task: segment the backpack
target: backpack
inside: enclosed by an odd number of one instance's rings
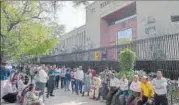
[[[1,99],[3,99],[7,102],[11,103],[15,103],[17,99],[17,94],[19,93],[16,92],[14,93],[8,93],[7,95],[3,96],[3,98]]]

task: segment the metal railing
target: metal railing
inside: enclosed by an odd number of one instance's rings
[[[116,45],[107,47],[94,49],[83,51],[71,53],[62,54],[58,55],[49,56],[45,56],[41,58],[41,62],[59,62],[78,61],[117,61],[119,57],[119,55],[118,57],[120,51],[126,48],[128,48],[135,52],[137,57],[137,60],[179,60],[179,33],[175,33],[177,34],[172,34],[161,36],[150,38],[145,39],[137,40],[134,41],[129,44],[120,45]],[[99,56],[96,60],[95,57],[95,52],[99,52]]]

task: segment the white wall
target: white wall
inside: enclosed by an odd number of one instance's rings
[[[99,1],[97,1],[91,4],[91,5],[86,8],[86,36],[88,37],[90,41],[89,43],[90,43],[93,45],[90,47],[95,48],[96,48],[100,47],[100,21],[99,6]]]
[[[171,15],[179,15],[179,1],[136,1],[137,15],[137,34],[138,32],[137,38],[140,39],[144,38],[153,37],[170,33],[174,33],[179,32],[179,22],[177,23],[172,23],[171,20]],[[150,26],[145,25],[149,16],[155,19],[156,21],[156,23],[152,25],[156,25],[156,34],[145,34],[145,28]],[[178,27],[176,30],[176,26]]]
[[[61,36],[59,40],[59,45],[57,45],[57,49],[60,49],[53,54],[54,56],[54,54],[58,54],[63,53],[59,51],[62,50],[66,50],[66,53],[68,53],[72,52],[73,48],[75,48],[77,46],[82,48],[82,49],[84,48],[85,36],[86,36],[85,34],[86,26],[84,26],[86,25],[82,26],[70,32],[65,34],[66,35]]]

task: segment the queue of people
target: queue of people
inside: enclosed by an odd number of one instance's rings
[[[66,87],[69,91],[69,81],[70,79],[71,89],[72,93],[76,92],[77,95],[82,94],[80,95],[85,96],[85,94],[91,98],[97,100],[106,100],[106,104],[109,105],[160,105],[168,105],[167,92],[167,81],[162,75],[161,71],[156,72],[156,78],[152,79],[154,80],[149,80],[148,76],[144,75],[139,77],[138,75],[134,75],[132,80],[128,80],[125,74],[120,78],[122,79],[118,79],[115,73],[112,69],[110,70],[107,68],[102,72],[98,75],[97,74],[93,75],[92,72],[88,71],[85,74],[81,66],[78,68],[70,69],[65,70],[64,83],[61,83],[61,88],[63,88],[63,84],[67,83],[65,84]],[[71,77],[69,76],[69,70],[70,70],[71,74]]]
[[[55,96],[54,91],[59,88],[59,81],[61,86],[60,87],[66,91],[70,91],[79,95],[83,96],[87,95],[90,98],[96,100],[106,101],[106,105],[168,105],[167,92],[167,81],[162,75],[162,71],[157,71],[156,76],[153,80],[149,80],[148,76],[144,75],[139,77],[138,75],[134,75],[132,80],[128,79],[125,74],[119,79],[117,78],[116,73],[111,67],[111,71],[107,68],[97,75],[95,70],[91,68],[87,70],[83,70],[82,66],[75,68],[71,68],[63,66],[64,67],[58,67],[55,65],[52,66],[48,65],[41,65],[31,66],[29,70],[32,70],[28,74],[30,79],[26,84],[25,77],[21,73],[17,72],[12,73],[4,67],[7,65],[3,63],[1,67],[1,96],[5,96],[8,93],[13,93],[9,91],[5,93],[4,91],[8,82],[8,77],[13,91],[17,92],[18,96],[20,101],[21,100],[24,105],[41,105],[45,100],[45,92],[47,98]],[[45,91],[45,87],[48,89]]]

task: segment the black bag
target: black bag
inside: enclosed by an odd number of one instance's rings
[[[17,93],[8,93],[7,95],[3,96],[3,98],[1,99],[3,99],[7,102],[11,103],[15,103],[17,99]]]

